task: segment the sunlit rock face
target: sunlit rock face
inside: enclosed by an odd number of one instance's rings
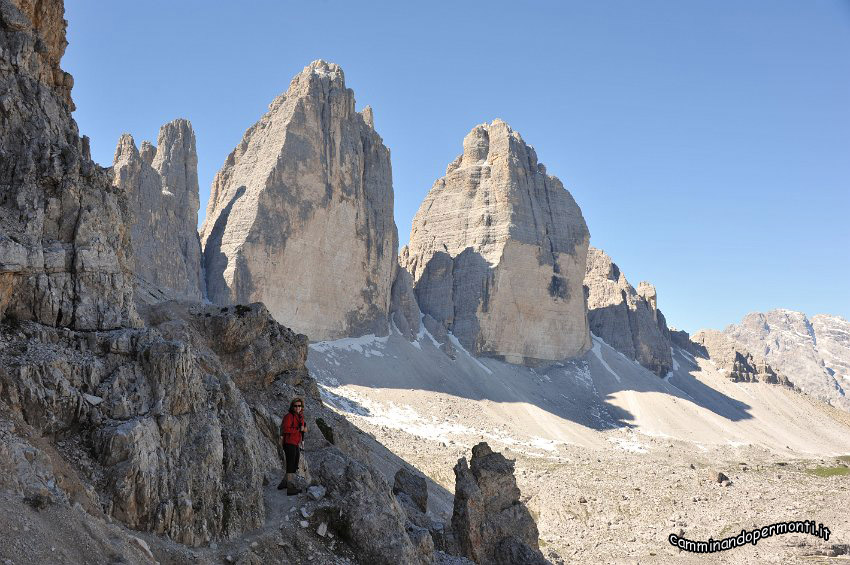
[[[217,303],[263,301],[275,317],[315,340],[387,333],[391,288],[396,267],[398,238],[393,216],[393,196],[390,154],[374,128],[371,108],[356,113],[353,90],[346,88],[342,69],[334,64],[316,60],[295,77],[286,93],[275,99],[264,116],[248,130],[214,179],[205,223],[201,231],[209,299]]]
[[[126,193],[132,223],[131,234],[137,290],[137,297],[141,296],[150,301],[173,298],[200,300],[204,298],[204,281],[201,268],[201,252],[197,226],[197,217],[199,206],[199,192],[195,135],[188,120],[178,119],[166,124],[160,129],[156,147],[144,140],[139,151],[132,136],[126,133],[119,139],[112,168],[114,185]]]
[[[401,261],[414,278],[416,295],[422,312],[445,325],[465,348],[476,354],[503,358],[509,362],[531,364],[564,359],[584,353],[590,346],[585,300],[582,284],[590,235],[578,205],[556,177],[548,175],[531,147],[503,121],[499,120],[477,126],[463,140],[463,154],[449,165],[445,176],[436,181],[414,218],[409,245],[401,254]]]

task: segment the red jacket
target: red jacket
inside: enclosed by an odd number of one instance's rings
[[[302,440],[301,428],[304,423],[303,415],[299,415],[289,412],[282,418],[281,429],[281,435],[283,438],[283,443],[286,444],[299,445]]]

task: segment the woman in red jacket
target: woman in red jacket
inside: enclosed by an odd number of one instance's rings
[[[294,476],[297,471],[303,435],[307,430],[303,412],[303,399],[295,397],[291,402],[289,412],[283,417],[281,425],[281,442],[284,450],[286,462],[286,474],[284,480],[278,485],[278,489],[287,488],[287,495],[297,495],[300,491],[294,483]]]

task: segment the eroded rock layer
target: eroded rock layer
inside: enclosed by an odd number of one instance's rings
[[[665,319],[657,306],[657,296],[654,286],[647,282],[640,282],[637,291],[627,280],[625,276],[604,251],[591,247],[588,252],[587,267],[584,282],[587,295],[588,319],[592,333],[602,339],[609,345],[659,375],[664,377],[672,368],[671,341]]]
[[[201,253],[197,225],[199,198],[195,136],[190,123],[186,120],[178,119],[164,125],[160,130],[156,147],[144,140],[140,152],[130,134],[124,134],[119,140],[113,163],[114,184],[126,193],[132,219],[131,239],[138,290],[144,296],[161,290],[167,298],[203,299],[205,286],[201,271]]]
[[[782,384],[790,387],[794,386],[784,374],[778,374],[765,360],[763,356],[751,353],[745,345],[716,330],[700,330],[689,338],[698,346],[696,350],[703,349],[707,357],[727,373],[727,378],[735,382],[765,382],[771,384]]]
[[[371,108],[357,114],[353,92],[346,87],[341,67],[317,60],[293,79],[287,92],[274,100],[265,115],[248,131],[214,179],[204,227],[201,231],[209,299],[217,303],[263,301],[277,319],[286,321],[314,340],[387,333],[389,304],[397,253],[397,233],[393,217],[393,195],[389,152],[374,129]]]
[[[547,175],[533,148],[505,123],[497,120],[477,126],[464,139],[463,154],[447,167],[446,175],[435,182],[414,218],[409,247],[401,253],[404,265],[412,275],[420,308],[451,331],[464,347],[476,354],[501,357],[516,364],[565,359],[586,352],[590,343],[582,285],[589,233],[578,205],[556,177]]]

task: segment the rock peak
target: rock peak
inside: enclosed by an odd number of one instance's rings
[[[286,94],[278,97],[264,116],[248,130],[214,179],[202,235],[209,299],[220,304],[263,301],[276,318],[317,341],[369,334],[386,335],[398,240],[393,215],[392,177],[389,152],[366,115],[355,113],[354,92],[346,87],[340,66],[320,60],[312,63],[293,79]]]
[[[673,367],[670,333],[663,315],[657,307],[657,292],[652,284],[644,281],[639,283],[637,290],[633,287],[608,254],[601,250],[591,247],[588,252],[584,285],[587,298],[588,318],[592,333],[627,357],[634,360],[660,376],[666,375]]]
[[[470,352],[503,357],[512,362],[534,364],[568,358],[582,353],[590,344],[582,287],[589,233],[578,205],[559,180],[538,164],[535,150],[503,121],[499,119],[473,127],[463,140],[463,153],[448,166],[445,176],[437,180],[414,218],[405,266],[413,276],[416,295],[423,313],[444,324]]]
[[[330,88],[336,88],[345,89],[345,78],[343,70],[339,65],[320,59],[310,63],[297,75],[292,80],[288,91],[287,92],[287,97],[294,95],[304,95],[319,90],[326,91]]]
[[[190,121],[178,119],[161,126],[155,147],[148,141],[142,142],[141,150],[137,150],[132,135],[125,134],[119,139],[112,168],[114,185],[126,194],[132,215],[131,241],[135,260],[134,273],[141,300],[154,301],[170,298],[202,299],[205,293],[200,270],[200,244],[196,229],[199,204],[199,189],[197,175],[197,158],[195,137]]]
[[[132,135],[128,133],[124,133],[120,137],[118,141],[114,155],[114,161],[117,161],[122,158],[129,158],[134,155],[138,156],[139,152]]]

